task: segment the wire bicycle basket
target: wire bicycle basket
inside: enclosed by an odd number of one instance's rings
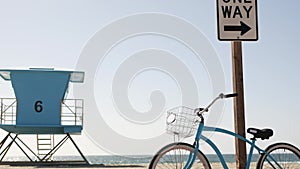
[[[166,119],[167,126],[166,130],[168,134],[175,135],[180,138],[185,138],[190,137],[194,135],[197,129],[199,122],[199,117],[194,113],[194,109],[189,108],[184,106],[180,106],[169,110],[168,112],[167,110],[167,121]]]

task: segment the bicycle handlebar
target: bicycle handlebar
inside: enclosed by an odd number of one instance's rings
[[[224,95],[224,98],[227,98],[239,96],[238,95],[237,93],[231,93],[233,94],[228,94]]]
[[[197,108],[195,109],[195,113],[199,116],[201,116],[204,112],[208,112],[208,110],[217,100],[222,99],[228,98],[235,97],[238,95],[237,93],[227,94],[220,93],[218,97],[217,97],[205,108]]]

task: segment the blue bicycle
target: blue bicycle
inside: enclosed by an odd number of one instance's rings
[[[236,94],[221,94],[213,100],[206,108],[191,109],[186,107],[178,107],[168,111],[167,122],[167,132],[175,135],[180,138],[190,137],[196,133],[193,145],[181,142],[172,143],[164,147],[157,152],[151,161],[148,169],[157,169],[161,168],[166,169],[170,168],[174,169],[188,169],[192,168],[199,169],[210,169],[211,166],[207,158],[199,149],[199,139],[204,140],[215,152],[219,158],[224,169],[228,169],[228,167],[223,156],[217,146],[208,138],[201,134],[204,131],[218,132],[233,136],[251,145],[245,169],[249,169],[254,150],[256,149],[260,155],[260,156],[256,164],[256,169],[300,169],[300,152],[298,148],[288,143],[278,143],[270,145],[264,150],[260,148],[255,144],[258,139],[268,139],[273,135],[273,131],[270,129],[262,129],[250,128],[246,131],[254,136],[249,140],[233,132],[221,128],[209,127],[204,125],[204,119],[203,115],[217,100],[236,96]]]

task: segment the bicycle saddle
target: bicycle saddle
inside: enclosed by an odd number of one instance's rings
[[[273,137],[273,130],[271,129],[262,129],[252,128],[248,128],[247,131],[248,133],[253,134],[254,138],[261,138],[262,140],[267,139],[269,139],[272,135]]]

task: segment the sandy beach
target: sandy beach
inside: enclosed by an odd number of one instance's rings
[[[76,169],[102,169],[106,168],[113,169],[131,169],[129,168],[136,169],[144,169],[148,167],[146,166],[139,167],[135,166],[86,166],[88,167],[82,166],[64,166],[52,166],[54,167],[48,166],[14,166],[4,165],[0,165],[0,169],[35,169],[39,168],[48,169],[56,169],[54,168],[61,169],[65,169],[69,168]]]
[[[62,165],[58,166],[40,165],[21,165],[23,166],[17,165],[0,165],[0,169],[35,169],[39,168],[46,169],[69,169],[67,168],[74,169],[103,169],[107,168],[112,169],[146,169],[148,168],[148,164],[139,164],[137,165],[105,165],[107,166],[102,165],[98,165],[82,166],[79,165],[77,166],[72,165],[74,166]],[[215,163],[210,163],[212,169],[223,169],[222,164],[217,162]],[[235,169],[235,163],[227,163],[229,169]],[[251,163],[250,169],[255,169],[256,167],[256,163]]]
[[[14,166],[4,165],[0,165],[0,169],[35,169],[39,168],[46,169],[53,169],[57,168],[58,169],[65,169],[69,168],[76,169],[103,169],[107,168],[112,169],[145,169],[147,168],[146,164],[145,166],[113,166],[86,166],[88,167],[82,166],[64,166],[52,166],[54,167],[48,166]]]
[[[106,168],[113,169],[144,169],[148,168],[148,164],[141,164],[139,165],[109,165],[103,166],[99,165],[83,166],[65,166],[67,165],[59,166],[16,166],[4,165],[0,165],[0,169],[35,169],[39,168],[48,169],[55,169],[53,168],[62,169],[72,168],[79,169],[86,169],[90,168],[95,169],[102,169]],[[211,163],[211,165],[212,169],[221,169],[223,168],[221,164],[222,163]],[[235,163],[227,163],[228,167],[234,169],[235,167]],[[256,163],[252,163],[251,165],[251,169],[257,168],[256,167]]]

